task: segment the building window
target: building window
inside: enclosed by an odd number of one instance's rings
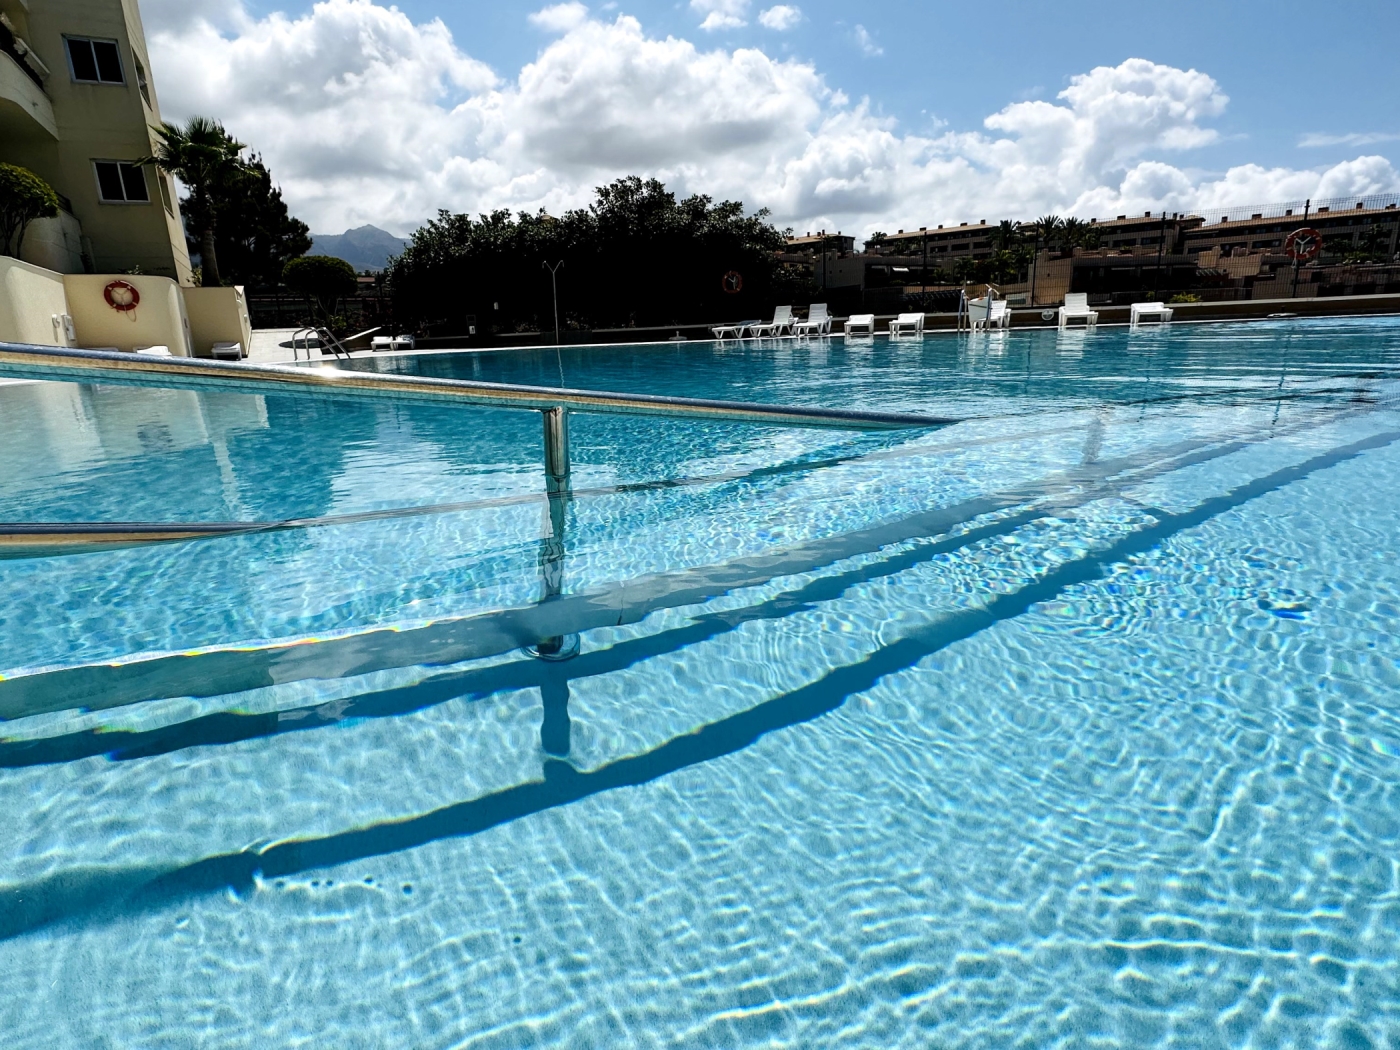
[[[75,81],[90,83],[125,84],[117,43],[111,40],[98,40],[74,37],[65,38],[72,77]]]
[[[175,217],[175,211],[172,203],[172,199],[166,178],[163,174],[156,173],[156,181],[163,207],[168,214],[173,218]]]
[[[148,108],[154,108],[152,103],[145,69],[139,58],[133,53],[132,57],[139,91]]]
[[[148,203],[150,199],[144,172],[140,166],[131,163],[112,161],[94,161],[100,199],[105,202]]]

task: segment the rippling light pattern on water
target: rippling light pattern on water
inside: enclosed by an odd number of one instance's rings
[[[58,384],[0,385],[0,493],[7,522],[284,521],[453,504],[437,513],[367,517],[217,538],[0,562],[0,1025],[6,1047],[123,1047],[1392,1047],[1400,1024],[1400,520],[1400,320],[1369,319],[816,343],[678,344],[562,351],[563,381],[577,387],[965,417],[943,430],[859,434],[577,415],[563,547],[551,536],[537,414]],[[507,382],[558,383],[553,350],[375,359],[360,366]],[[578,635],[580,654],[554,663],[521,652],[543,634]]]

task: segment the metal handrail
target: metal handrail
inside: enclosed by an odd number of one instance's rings
[[[259,365],[186,358],[165,358],[110,351],[79,350],[24,344],[0,343],[0,375],[23,378],[95,382],[262,394],[284,393],[347,399],[385,399],[403,403],[452,404],[547,411],[557,407],[584,412],[623,415],[673,417],[820,429],[871,430],[941,427],[962,421],[956,418],[911,414],[779,405],[443,379],[353,371],[322,366],[311,368],[289,365]]]
[[[317,349],[329,347],[337,360],[344,358],[347,362],[351,360],[350,353],[332,333],[324,327],[308,326],[296,330],[291,339],[294,361],[299,360],[297,349],[306,349],[308,363],[312,360],[311,336],[315,336],[318,341]],[[297,340],[302,340],[299,348]]]

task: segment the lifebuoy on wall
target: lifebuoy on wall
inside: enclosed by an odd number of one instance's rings
[[[742,290],[743,284],[743,279],[741,274],[732,270],[725,273],[722,279],[722,288],[725,293],[730,294],[737,294]]]
[[[140,301],[140,295],[135,286],[123,280],[115,280],[104,286],[104,297],[109,306],[120,312],[127,313],[135,310]]]
[[[1322,248],[1322,236],[1317,230],[1310,228],[1301,228],[1288,235],[1284,245],[1284,251],[1291,258],[1297,261],[1306,261],[1316,256]]]

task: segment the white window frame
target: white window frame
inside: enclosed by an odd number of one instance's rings
[[[127,84],[125,64],[122,60],[120,42],[111,38],[97,38],[78,35],[65,35],[63,36],[65,59],[68,65],[70,77],[74,83],[111,86],[123,86]],[[73,40],[90,44],[97,43],[112,44],[116,55],[118,66],[122,76],[121,81],[102,80],[100,69],[98,69],[99,80],[82,79],[78,77],[73,65],[71,50],[69,45]],[[98,66],[95,51],[93,55],[94,67]]]
[[[108,158],[94,158],[91,163],[100,203],[116,205],[135,205],[139,206],[151,204],[150,186],[143,166],[128,160],[120,160]],[[122,182],[124,197],[119,200],[108,198],[104,195],[98,171],[98,164],[114,164],[118,166],[118,175]],[[133,168],[140,172],[146,191],[146,200],[133,200],[125,197],[126,183],[119,170],[122,166]]]

